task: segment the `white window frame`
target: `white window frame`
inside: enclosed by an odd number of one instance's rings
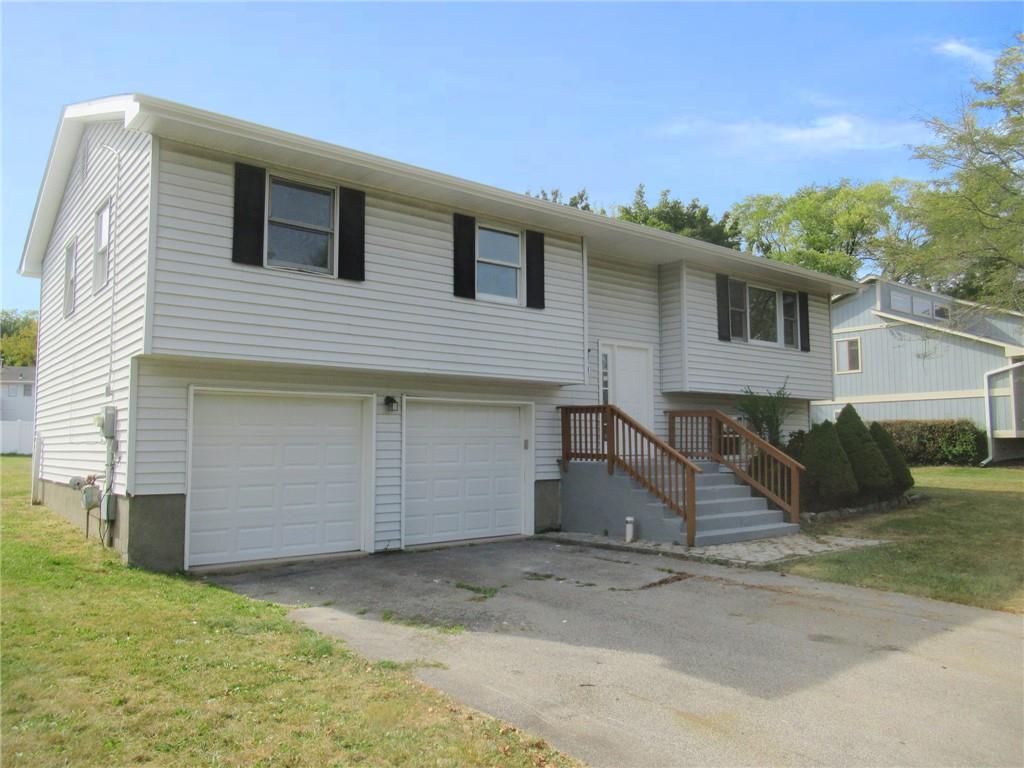
[[[779,289],[777,301],[778,313],[778,337],[780,346],[789,349],[799,350],[801,345],[801,341],[803,330],[801,326],[800,307],[800,295],[798,291],[783,289]],[[787,293],[792,295],[794,299],[794,339],[793,344],[787,344],[785,340],[785,330],[784,297]]]
[[[475,240],[474,289],[477,299],[518,306],[523,306],[525,295],[525,234],[522,229],[492,222],[476,221]],[[477,271],[476,266],[479,262],[517,270],[517,294],[514,298],[477,291]],[[509,263],[485,258],[481,256],[480,241],[480,228],[517,236],[519,246],[519,265],[513,265]]]
[[[833,350],[834,360],[834,371],[836,375],[856,374],[862,372],[863,366],[863,352],[861,338],[860,336],[851,336],[838,339],[834,339],[834,346]],[[857,363],[857,368],[843,371],[839,370],[839,344],[851,342],[856,340],[858,352]],[[848,351],[846,357],[848,358]]]
[[[263,266],[270,269],[336,279],[338,275],[338,238],[340,219],[340,197],[336,186],[330,186],[323,182],[292,174],[280,173],[268,170],[266,174],[265,193]],[[273,222],[306,230],[328,234],[331,239],[329,258],[330,264],[327,270],[309,266],[285,263],[270,263],[269,258],[269,229],[271,222],[272,184],[274,180],[331,194],[332,226],[329,230],[316,225],[290,220],[278,219]]]
[[[113,218],[111,197],[106,197],[94,211],[93,220],[93,249],[92,272],[92,286],[94,295],[98,294],[105,288],[109,281],[110,265],[110,248],[112,236],[112,224]],[[99,231],[100,215],[106,209],[106,241],[101,248],[98,239]],[[98,265],[102,265],[102,280],[99,279]]]
[[[800,350],[801,335],[804,331],[801,325],[799,306],[799,292],[755,283],[747,283],[746,298],[746,341],[753,344],[771,347],[778,347],[791,350]],[[750,291],[751,288],[774,293],[776,297],[776,342],[753,338],[751,331]],[[786,345],[784,332],[783,293],[791,293],[796,299],[795,336],[794,345]]]
[[[906,291],[899,291],[890,289],[889,296],[889,308],[893,311],[905,314],[913,314],[913,295]],[[902,309],[894,306],[894,297],[898,295],[906,298],[908,302],[908,309]]]
[[[952,309],[949,305],[941,303],[933,302],[932,313],[932,319],[943,322],[951,320]],[[936,314],[938,310],[943,310],[945,313],[945,317],[941,317]]]
[[[732,318],[733,312],[739,311],[743,311],[743,326],[744,334],[739,340],[746,342],[749,341],[749,285],[746,280],[741,280],[737,278],[729,277],[728,282],[729,327],[730,339],[735,339],[732,335]],[[743,307],[734,307],[732,300],[732,291],[733,283],[738,283],[743,285]]]
[[[63,314],[65,318],[71,317],[74,313],[76,307],[77,267],[78,244],[75,236],[66,242],[63,250],[64,264],[63,295]]]

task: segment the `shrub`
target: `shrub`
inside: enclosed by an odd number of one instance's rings
[[[804,434],[799,461],[805,466],[801,486],[801,505],[804,510],[819,511],[834,508],[852,502],[858,494],[858,486],[848,457],[842,446],[835,426],[827,419]]]
[[[836,429],[841,443],[849,459],[862,496],[866,500],[874,500],[892,495],[896,491],[893,479],[886,461],[879,448],[875,443],[869,431],[852,405],[847,404],[842,410],[836,422]]]
[[[786,387],[788,380],[775,392],[767,391],[763,394],[756,393],[748,386],[744,389],[744,394],[737,406],[742,415],[748,420],[751,430],[776,447],[780,446],[782,426],[786,418],[793,410],[793,404]]]
[[[787,443],[784,449],[789,456],[802,463],[801,458],[803,451],[806,438],[808,433],[804,430],[797,430],[790,433]]]
[[[957,420],[904,420],[880,422],[892,436],[894,442],[910,465],[929,465],[944,464],[977,465],[986,455],[985,433],[967,419]]]
[[[897,493],[903,493],[911,488],[914,484],[914,479],[902,453],[885,427],[878,422],[872,422],[869,432],[882,453],[890,470]]]

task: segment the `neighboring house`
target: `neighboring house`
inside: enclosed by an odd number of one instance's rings
[[[37,430],[42,445],[35,496],[81,522],[78,495],[65,486],[70,477],[108,475],[117,512],[108,535],[128,561],[157,569],[351,551],[377,552],[418,545],[533,532],[560,524],[560,406],[613,402],[664,438],[667,409],[734,408],[745,387],[774,388],[786,383],[798,406],[787,428],[808,426],[810,401],[832,396],[829,295],[858,289],[854,283],[150,97],[133,94],[68,106],[59,125],[23,255],[20,273],[41,278]],[[95,418],[107,413],[106,441]]]
[[[813,421],[831,420],[846,403],[852,403],[866,420],[969,419],[988,434],[990,458],[997,460],[1024,455],[1024,315],[955,299],[871,276],[863,281],[868,290],[852,295],[841,295],[833,301],[832,314],[835,369],[833,398],[813,403]]]
[[[32,450],[34,409],[35,401],[35,368],[31,366],[0,366],[0,434],[3,453],[20,454],[31,454]]]

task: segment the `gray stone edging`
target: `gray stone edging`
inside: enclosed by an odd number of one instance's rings
[[[926,498],[923,494],[907,492],[896,498],[873,503],[857,507],[845,507],[817,512],[801,512],[800,519],[802,523],[827,522],[847,519],[870,514],[890,512],[903,507],[909,506]]]

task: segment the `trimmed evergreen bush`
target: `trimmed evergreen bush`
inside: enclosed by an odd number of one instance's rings
[[[890,470],[897,492],[901,494],[910,489],[914,484],[914,479],[911,473],[902,453],[895,443],[892,437],[882,424],[878,422],[873,422],[869,430],[872,437],[882,453]]]
[[[874,441],[869,431],[852,405],[848,404],[842,409],[836,423],[836,431],[852,467],[863,499],[870,501],[888,497],[894,494],[895,486],[887,463],[881,451]]]
[[[790,433],[784,451],[792,458],[802,463],[801,458],[807,434],[806,430],[797,430]]]
[[[904,420],[880,422],[887,430],[909,465],[937,465],[942,464],[977,465],[986,455],[985,433],[967,419],[955,420]]]
[[[803,435],[801,456],[796,457],[805,466],[801,486],[801,508],[807,511],[822,511],[850,504],[857,498],[859,488],[850,462],[842,446],[835,426],[827,419]]]

